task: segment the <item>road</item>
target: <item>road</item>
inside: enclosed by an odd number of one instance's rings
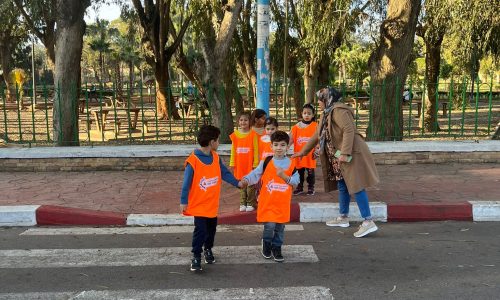
[[[500,223],[445,222],[395,223],[380,224],[380,231],[369,237],[356,239],[352,235],[356,228],[331,228],[321,224],[287,224],[284,250],[285,264],[263,259],[259,253],[261,225],[234,226],[219,226],[214,251],[217,261],[212,265],[203,265],[204,270],[198,274],[189,271],[190,248],[192,227],[72,228],[0,228],[0,299],[270,299],[498,299],[500,294]]]

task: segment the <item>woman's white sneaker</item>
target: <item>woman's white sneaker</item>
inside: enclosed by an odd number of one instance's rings
[[[349,223],[349,218],[345,217],[338,217],[334,219],[326,222],[326,225],[332,227],[341,227],[345,228],[350,226]]]
[[[378,230],[378,228],[374,222],[372,221],[366,223],[364,222],[360,225],[358,231],[353,234],[354,236],[355,237],[360,238],[365,236]]]

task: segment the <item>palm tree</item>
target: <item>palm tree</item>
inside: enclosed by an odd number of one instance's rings
[[[110,48],[111,44],[109,41],[110,30],[109,25],[109,21],[96,18],[96,23],[88,25],[88,34],[92,37],[89,43],[90,49],[99,53],[100,80],[99,81],[102,87],[104,79],[104,54],[110,52]]]

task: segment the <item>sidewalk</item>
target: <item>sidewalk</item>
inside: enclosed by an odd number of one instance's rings
[[[101,171],[92,172],[0,172],[0,206],[25,205],[41,205],[47,215],[57,215],[54,220],[49,216],[45,223],[40,223],[40,217],[37,212],[38,224],[61,224],[65,222],[69,224],[92,224],[92,219],[87,223],[78,218],[92,218],[92,211],[105,213],[94,217],[95,224],[126,225],[114,220],[129,214],[178,214],[179,199],[183,171]],[[449,164],[387,165],[377,166],[382,181],[377,187],[368,190],[371,203],[382,202],[386,204],[390,221],[405,221],[451,219],[472,219],[463,212],[471,209],[468,201],[500,201],[500,169],[497,164],[466,164],[453,163]],[[255,213],[239,213],[239,194],[238,190],[224,183],[221,196],[220,215],[227,218],[226,222],[255,222]],[[309,203],[324,203],[329,205],[338,202],[336,191],[328,194],[323,192],[322,176],[319,168],[316,173],[316,196],[293,196],[294,207]],[[292,218],[297,219],[297,213],[295,209]],[[109,219],[108,223],[98,221],[102,219]],[[77,212],[77,217],[72,216],[71,212]],[[78,211],[83,209],[91,211]]]

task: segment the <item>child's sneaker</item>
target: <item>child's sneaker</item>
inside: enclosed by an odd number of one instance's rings
[[[215,262],[215,258],[211,249],[205,249],[204,252],[205,263],[210,264],[216,263]]]
[[[246,208],[246,212],[251,212],[255,210],[256,209],[252,206],[247,206]]]
[[[354,233],[354,237],[360,238],[365,236],[370,233],[374,232],[378,230],[378,228],[374,222],[370,220],[368,223],[363,222],[359,227],[358,231]]]
[[[246,210],[246,206],[244,205],[240,205],[239,211],[241,212],[245,212]]]
[[[269,259],[272,257],[272,248],[271,243],[267,242],[266,243],[263,239],[262,242],[262,248],[261,253],[264,258]]]
[[[273,247],[272,250],[272,254],[276,262],[282,262],[284,261],[284,257],[282,255],[281,251],[281,247]]]
[[[299,188],[299,186],[297,189],[293,191],[293,195],[299,195],[304,193],[303,188]]]
[[[315,191],[314,188],[309,188],[307,194],[308,195],[312,195],[310,196],[315,195]]]
[[[193,271],[202,271],[201,262],[201,258],[198,258],[194,257],[191,261],[191,266],[190,270]]]
[[[326,225],[332,227],[341,227],[345,228],[350,226],[349,223],[349,218],[347,217],[340,217],[340,216],[332,220],[326,222]]]

